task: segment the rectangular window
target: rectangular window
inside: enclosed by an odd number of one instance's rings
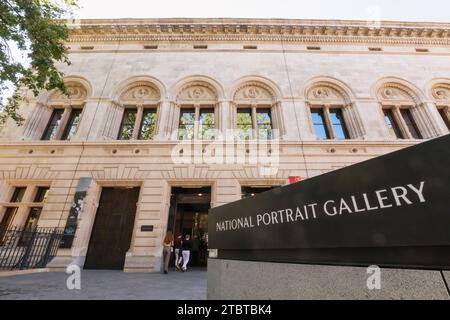
[[[383,110],[386,123],[392,135],[399,139],[403,139],[403,136],[395,119],[393,113],[392,109],[387,109]]]
[[[450,130],[450,120],[446,114],[445,110],[443,109],[439,109],[439,112],[446,125],[449,130]]]
[[[336,139],[344,140],[349,138],[348,132],[343,118],[342,111],[343,110],[337,109],[331,109],[329,112],[331,125],[333,128],[334,133]]]
[[[144,109],[142,119],[140,126],[138,139],[143,140],[149,140],[153,139],[156,129],[156,109]]]
[[[312,109],[311,112],[313,125],[315,133],[318,139],[323,140],[329,139],[331,138],[329,133],[325,122],[324,113],[322,109]]]
[[[194,134],[195,114],[195,109],[182,109],[180,113],[179,130],[179,139],[182,140],[190,140],[194,138]]]
[[[401,112],[401,114],[410,133],[413,139],[422,139],[422,137],[414,120],[410,110],[408,109],[402,109]]]
[[[72,139],[75,134],[76,134],[81,117],[82,110],[80,109],[73,109],[71,112],[68,122],[61,139],[64,140],[68,140]]]
[[[4,243],[7,230],[11,227],[16,214],[19,208],[15,207],[7,207],[3,217],[1,221],[0,222],[0,245],[1,247]]]
[[[137,109],[125,109],[119,133],[118,139],[121,140],[128,140],[132,139],[133,135],[133,132],[137,114]]]
[[[211,140],[215,139],[215,116],[214,109],[200,109],[199,118],[199,139],[207,140]]]
[[[57,132],[60,125],[60,124],[64,110],[62,109],[55,109],[52,114],[50,121],[43,135],[41,140],[54,140],[56,137]]]
[[[34,200],[35,203],[39,203],[44,202],[48,195],[49,191],[49,187],[38,187],[36,195],[34,199]]]
[[[253,124],[252,123],[252,112],[250,108],[238,108],[237,111],[237,128],[240,132],[239,133],[240,138],[246,140],[246,139],[250,139],[252,135]]]
[[[26,187],[16,187],[11,198],[11,201],[9,202],[21,202],[25,193],[26,189]]]
[[[270,109],[257,109],[256,114],[256,125],[259,139],[267,140],[273,138],[272,126],[272,122]]]

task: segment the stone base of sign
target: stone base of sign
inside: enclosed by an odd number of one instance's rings
[[[359,267],[329,266],[238,261],[215,259],[209,259],[208,263],[207,286],[207,299],[269,300],[350,299],[364,300],[373,299],[432,299],[449,300],[450,296],[446,284],[450,282],[450,272],[423,270],[395,269],[381,269],[381,290],[369,290],[367,286],[367,279],[371,275],[367,273],[367,268]]]

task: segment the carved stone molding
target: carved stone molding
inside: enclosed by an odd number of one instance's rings
[[[379,100],[383,101],[387,101],[395,103],[395,102],[410,101],[417,105],[421,103],[420,99],[414,91],[403,85],[395,83],[385,83],[378,91],[377,96]]]
[[[161,97],[159,90],[155,87],[145,82],[138,82],[129,87],[126,91],[122,93],[119,99],[122,104],[131,103],[143,103],[141,104],[150,103],[155,103],[159,101]]]
[[[182,87],[179,92],[176,99],[179,102],[193,102],[191,103],[198,102],[196,103],[205,102],[216,103],[218,99],[217,93],[214,87],[206,82],[199,81],[195,81],[187,84]]]
[[[67,95],[62,92],[58,90],[56,91],[51,95],[49,100],[50,104],[55,104],[62,103],[60,104],[80,103],[84,102],[87,97],[87,90],[80,84],[67,84]]]
[[[304,20],[242,19],[148,19],[128,19],[126,20],[81,20],[79,24],[70,25],[70,42],[88,42],[125,40],[130,41],[257,41],[316,42],[333,42],[408,44],[440,44],[444,45],[450,43],[450,25],[445,23],[438,24],[395,22],[380,22],[380,26],[373,26],[365,21],[339,21],[335,20],[319,21]]]
[[[37,165],[21,165],[23,166],[18,166],[12,170],[0,170],[0,179],[3,180],[51,180],[57,178],[59,172],[51,171],[50,167],[45,166],[45,167]]]
[[[307,97],[308,101],[312,102],[317,101],[328,101],[336,103],[339,103],[343,105],[350,103],[350,99],[349,98],[343,89],[338,86],[331,83],[325,82],[320,82],[315,84],[309,89],[307,93]]]
[[[234,103],[242,104],[249,103],[247,104],[260,103],[267,103],[271,104],[275,102],[276,98],[270,87],[262,83],[254,82],[249,82],[251,83],[246,83],[239,87],[236,91],[233,98]]]
[[[439,85],[435,85],[432,89],[432,94],[435,99],[441,101],[450,101],[450,84],[437,84]]]

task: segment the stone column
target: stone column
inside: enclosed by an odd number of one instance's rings
[[[169,140],[170,134],[170,122],[171,110],[172,106],[170,102],[171,101],[162,101],[159,106],[157,132],[154,140]]]

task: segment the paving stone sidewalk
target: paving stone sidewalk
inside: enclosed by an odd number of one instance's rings
[[[81,274],[81,290],[68,290],[66,284],[67,274],[60,272],[51,272],[5,277],[0,277],[0,300],[67,300],[78,299],[83,300],[87,299],[94,300],[167,300],[171,299],[178,300],[206,300],[206,269],[193,269],[185,273],[173,271],[166,275],[159,273],[125,273],[121,271],[111,271],[83,270]]]

